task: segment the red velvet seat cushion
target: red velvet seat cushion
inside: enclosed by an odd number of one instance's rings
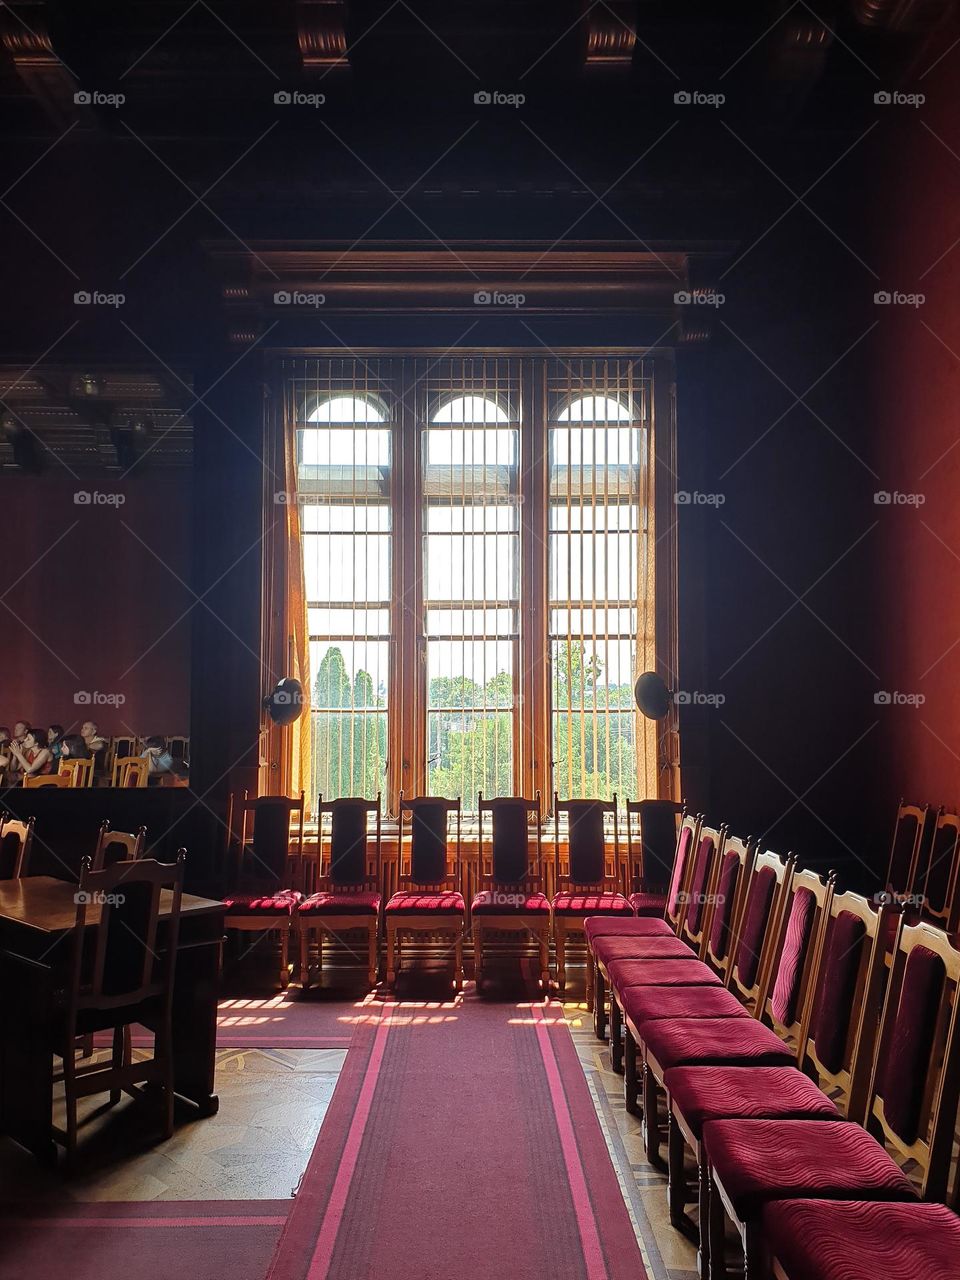
[[[916,1200],[916,1195],[904,1174],[879,1143],[859,1125],[849,1121],[791,1120],[719,1120],[706,1121],[702,1131],[706,1154],[741,1220],[756,1213],[766,1201],[807,1196],[826,1199]]]
[[[733,1018],[750,1016],[732,993],[723,987],[704,985],[700,986],[662,988],[646,986],[635,986],[624,989],[622,1007],[625,1014],[637,1027],[648,1021],[666,1018]]]
[[[643,1040],[648,1053],[664,1068],[688,1064],[719,1065],[751,1064],[769,1066],[791,1066],[795,1061],[795,1054],[775,1033],[755,1019],[738,1017],[713,1019],[682,1019],[648,1022],[643,1026]]]
[[[413,914],[428,913],[465,914],[465,901],[460,893],[451,891],[439,892],[423,892],[401,891],[394,894],[386,903],[385,912],[392,914]]]
[[[600,937],[639,937],[674,936],[670,925],[663,919],[644,917],[595,916],[587,918],[584,922],[584,932],[589,942]]]
[[[824,1119],[840,1117],[835,1105],[803,1072],[793,1067],[680,1066],[666,1070],[663,1082],[672,1102],[697,1137],[701,1137],[703,1124],[712,1119],[802,1118],[812,1116]]]
[[[592,949],[598,961],[605,966],[613,961],[627,959],[659,958],[696,959],[696,954],[684,941],[672,935],[637,936],[609,936],[599,937],[592,943]]]
[[[650,917],[663,916],[665,911],[667,898],[665,892],[647,892],[643,891],[631,894],[627,900],[638,916]]]
[[[273,893],[263,894],[236,894],[224,899],[224,903],[227,909],[226,915],[292,914],[302,898],[302,893],[290,890],[282,890]]]
[[[504,915],[530,913],[549,913],[550,907],[549,899],[543,893],[526,893],[521,890],[513,891],[505,890],[485,890],[478,893],[472,901],[471,910],[473,914],[499,914]]]
[[[960,1266],[960,1218],[943,1205],[930,1203],[898,1204],[843,1200],[836,1201],[795,1199],[770,1202],[762,1211],[762,1233],[790,1280],[938,1280],[956,1280]]]
[[[633,909],[624,895],[617,893],[584,893],[560,892],[553,898],[553,910],[555,915],[568,916],[581,916],[597,914],[612,914],[630,917],[633,913]]]
[[[317,915],[326,913],[333,915],[356,914],[376,914],[379,910],[381,895],[375,892],[323,892],[317,893],[306,899],[299,906],[298,915],[312,914]]]
[[[662,959],[653,958],[644,960],[615,960],[607,968],[608,980],[619,997],[627,989],[634,986],[722,986],[721,979],[706,965],[695,959]]]

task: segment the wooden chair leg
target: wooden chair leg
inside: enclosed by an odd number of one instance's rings
[[[129,1029],[117,1025],[113,1032],[111,1066],[114,1071],[119,1071],[126,1063],[125,1045],[125,1033]],[[110,1089],[109,1098],[110,1105],[116,1105],[121,1100],[122,1090],[118,1087]]]
[[[619,1005],[611,992],[610,1003],[610,1059],[612,1069],[619,1074],[624,1070],[623,1063],[623,1050],[624,1044],[622,1012]],[[632,1039],[628,1033],[627,1039]]]
[[[455,965],[454,984],[456,992],[460,992],[463,984],[463,936],[462,931],[458,931],[455,940]]]
[[[71,1047],[63,1060],[63,1074],[65,1094],[66,1118],[66,1157],[68,1168],[72,1163],[76,1152],[77,1138],[77,1097],[76,1090],[75,1057]]]
[[[483,971],[482,928],[479,923],[475,921],[473,927],[474,961],[476,990],[479,994],[483,976]]]
[[[564,927],[562,923],[556,923],[555,928],[555,941],[557,976],[557,986],[560,991],[565,990],[565,938]]]
[[[170,1020],[166,1019],[162,1031],[158,1031],[156,1039],[155,1054],[159,1052],[162,1056],[162,1089],[161,1104],[163,1109],[162,1116],[162,1132],[165,1140],[172,1136],[174,1128],[174,1066],[172,1044],[172,1028]]]
[[[542,989],[545,994],[549,991],[549,932],[542,932],[539,936],[539,952],[540,978]]]
[[[587,959],[593,970],[593,1005],[595,1034],[598,1040],[603,1041],[606,1037],[607,1016],[606,1011],[606,986],[604,978],[591,953]]]
[[[708,1194],[709,1265],[709,1280],[729,1280],[726,1265],[726,1243],[725,1234],[726,1215],[724,1206],[720,1196],[710,1179]]]
[[[628,1113],[635,1116],[642,1116],[642,1107],[640,1103],[639,1096],[637,1065],[637,1046],[631,1033],[627,1030],[624,1046],[624,1091],[625,1107]]]
[[[668,1112],[667,1122],[668,1130],[668,1205],[671,1224],[679,1230],[686,1230],[686,1215],[685,1211],[688,1195],[684,1169],[685,1140],[679,1125],[671,1112]]]
[[[378,974],[378,949],[377,942],[378,938],[377,925],[374,921],[369,929],[368,952],[368,981],[371,988],[377,986]]]
[[[702,1153],[698,1157],[698,1214],[699,1236],[698,1271],[703,1280],[708,1280],[711,1238],[710,1221],[710,1172]]]
[[[281,989],[286,989],[289,981],[289,949],[290,927],[288,926],[281,928],[281,942],[280,983]]]
[[[766,1247],[758,1223],[754,1222],[744,1223],[744,1280],[765,1280],[768,1274],[768,1263]]]
[[[397,967],[397,926],[393,923],[388,921],[387,928],[387,982],[391,987],[395,984]]]
[[[309,988],[310,982],[309,959],[310,927],[301,922],[298,928],[299,976],[300,985],[305,990]]]
[[[653,1073],[648,1067],[644,1066],[643,1073],[643,1100],[644,1113],[643,1130],[645,1153],[651,1164],[660,1169],[666,1168],[660,1152],[662,1137],[659,1116],[659,1089]]]
[[[585,991],[585,1002],[588,1010],[592,1011],[594,1007],[594,970],[591,956],[588,948],[586,958]]]

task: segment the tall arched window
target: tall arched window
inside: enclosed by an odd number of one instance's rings
[[[327,798],[356,794],[375,795],[384,788],[387,746],[392,529],[391,490],[391,432],[386,405],[371,396],[333,391],[310,398],[299,433],[299,492],[310,653],[313,762],[313,791]]]
[[[427,786],[431,794],[461,795],[468,810],[475,808],[476,794],[511,794],[515,787],[514,728],[519,630],[519,432],[503,397],[462,393],[439,403],[423,430],[423,582],[427,670]]]

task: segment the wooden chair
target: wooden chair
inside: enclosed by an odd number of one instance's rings
[[[138,758],[138,738],[131,736],[115,736],[107,740],[107,745],[103,755],[104,768],[113,775],[114,764],[118,758]]]
[[[303,859],[304,794],[295,799],[284,796],[264,796],[252,798],[246,791],[238,805],[231,794],[227,822],[228,840],[232,838],[239,810],[239,859],[234,875],[236,887],[224,900],[226,906],[225,927],[235,932],[278,933],[280,940],[280,986],[285,989],[289,980],[289,945],[295,911],[302,897],[300,892],[289,887],[290,866],[291,822],[296,822],[294,839],[297,858]],[[253,815],[252,839],[248,847],[247,832],[249,817]]]
[[[929,809],[928,805],[918,806],[909,804],[901,799],[898,808],[885,884],[885,889],[896,900],[912,895],[918,882],[918,873]]]
[[[100,827],[92,861],[92,871],[100,871],[117,861],[135,862],[140,860],[144,855],[147,831],[146,826],[141,826],[136,833],[126,833],[112,830],[109,820],[104,820]]]
[[[119,756],[114,759],[111,778],[111,786],[115,788],[138,788],[147,786],[149,777],[149,761],[141,756]]]
[[[145,1101],[159,1101],[164,1139],[172,1135],[174,1115],[174,1088],[172,1038],[172,999],[185,855],[181,848],[175,865],[170,866],[143,859],[135,864],[120,863],[96,873],[89,859],[85,859],[81,871],[69,977],[63,1003],[54,1024],[53,1051],[62,1058],[67,1120],[65,1132],[53,1127],[54,1137],[66,1146],[68,1162],[74,1155],[77,1138],[77,1104],[80,1097],[109,1092],[111,1106],[120,1100],[122,1090]],[[78,1065],[75,1055],[77,1040],[106,1029],[113,1029],[113,1050],[110,1062]],[[133,1061],[126,1047],[124,1032],[133,1022],[147,1027],[156,1037],[151,1059]],[[157,937],[161,897],[165,891],[172,895],[162,942]],[[156,1093],[145,1092],[143,1085],[152,1086]]]
[[[672,1225],[700,1243],[700,1274],[707,1276],[709,1255],[709,1174],[702,1143],[703,1124],[710,1119],[742,1117],[825,1118],[837,1115],[837,1102],[847,1115],[858,1093],[853,1087],[853,1065],[859,1051],[859,1080],[867,1085],[885,981],[884,938],[889,905],[877,911],[864,898],[852,893],[838,894],[814,877],[807,884],[804,872],[793,881],[822,898],[820,937],[810,939],[807,991],[802,993],[803,979],[794,985],[795,997],[803,1002],[796,1067],[677,1066],[664,1073],[668,1112],[668,1201]],[[699,1173],[697,1188],[690,1188],[685,1173],[684,1146],[692,1152]],[[699,1227],[692,1225],[685,1206],[694,1199],[699,1201]]]
[[[626,891],[631,905],[638,916],[662,916],[666,905],[666,895],[676,850],[678,831],[678,820],[682,820],[685,808],[681,802],[649,800],[626,801],[627,863]]]
[[[32,816],[25,821],[12,818],[6,815],[0,815],[0,879],[19,879],[28,875],[34,834],[35,818]]]
[[[46,787],[63,788],[70,788],[72,784],[69,778],[59,774],[37,774],[24,776],[22,784],[25,789]]]
[[[480,863],[479,890],[472,900],[470,916],[473,937],[476,987],[479,993],[483,979],[487,935],[491,933],[519,935],[522,940],[533,940],[537,950],[540,981],[545,991],[549,985],[550,902],[542,891],[542,844],[541,797],[538,791],[534,800],[521,797],[500,797],[485,801],[481,793],[478,797]],[[492,819],[489,852],[484,847],[483,833],[485,813]],[[531,816],[533,820],[534,844],[530,850]]]
[[[711,1170],[710,1196],[711,1276],[724,1277],[725,1218],[732,1219],[743,1243],[748,1275],[765,1264],[760,1211],[770,1201],[800,1196],[813,1199],[916,1201],[917,1191],[924,1200],[943,1200],[947,1193],[960,1086],[960,949],[941,931],[925,922],[910,926],[901,917],[864,1108],[849,1115],[857,1124],[838,1124],[829,1121],[711,1120],[704,1125],[705,1154]]]
[[[94,782],[94,769],[95,761],[93,757],[85,758],[61,758],[59,766],[58,776],[67,777],[70,786],[75,788],[92,787]]]
[[[937,812],[930,848],[930,855],[923,884],[923,914],[927,919],[943,928],[949,933],[957,932],[960,927],[960,815],[941,808]]]
[[[604,982],[609,976],[609,966],[615,966],[617,989],[610,999],[610,1034],[611,1066],[619,1073],[623,1068],[622,1009],[621,1002],[623,991],[631,985],[648,985],[647,962],[669,959],[702,959],[706,946],[716,901],[716,880],[726,833],[725,828],[718,829],[707,826],[701,821],[698,827],[695,850],[690,860],[690,875],[678,893],[678,907],[682,907],[682,915],[678,917],[679,936],[661,937],[610,936],[598,938],[593,945],[599,980]]]
[[[370,986],[376,986],[378,965],[378,934],[382,896],[382,854],[381,799],[379,794],[374,802],[361,797],[345,797],[325,802],[321,794],[317,805],[318,837],[317,891],[300,903],[295,919],[299,943],[300,984],[306,989],[310,983],[310,944],[316,940],[318,968],[322,970],[324,937],[344,942],[352,933],[363,930],[366,934],[365,958]],[[325,815],[330,815],[329,851],[324,861],[323,834]],[[369,816],[375,813],[374,852],[371,860],[369,846]]]
[[[594,995],[594,1024],[597,1037],[603,1040],[606,1027],[606,986],[607,974],[597,948],[602,937],[668,937],[677,935],[686,905],[685,890],[692,871],[692,852],[696,847],[702,816],[683,812],[678,831],[671,872],[662,918],[643,916],[632,918],[622,918],[618,916],[590,917],[585,921],[584,929],[592,959],[592,988]]]
[[[576,799],[562,800],[554,793],[555,843],[558,891],[554,896],[551,907],[556,963],[556,980],[559,991],[565,988],[566,950],[568,937],[584,938],[584,921],[589,916],[608,916],[631,917],[635,912],[621,890],[623,884],[620,857],[617,800]],[[567,839],[566,872],[561,872],[560,816],[567,816]],[[586,999],[589,1008],[593,1008],[593,967],[587,958]],[[613,848],[611,865],[607,849],[607,819],[612,827]]]
[[[385,907],[387,980],[392,987],[399,967],[401,941],[407,934],[453,946],[456,990],[461,990],[463,973],[462,950],[466,919],[464,899],[459,891],[461,864],[461,801],[435,797],[421,797],[405,801],[401,792],[399,804],[400,876],[401,889],[390,898]],[[449,851],[449,816],[456,813],[455,853],[451,862]],[[410,815],[408,842],[403,840],[404,814]]]

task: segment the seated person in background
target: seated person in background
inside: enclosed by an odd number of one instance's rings
[[[24,736],[23,749],[14,741],[11,742],[11,750],[18,763],[20,774],[24,777],[52,773],[54,768],[53,756],[47,745],[47,735],[42,729],[29,729]]]
[[[10,747],[11,737],[10,729],[5,726],[0,726],[0,783],[4,780],[13,759],[12,751]]]
[[[97,724],[88,720],[81,725],[81,735],[88,749],[89,754],[94,756],[98,761],[98,766],[107,745],[106,740],[100,736]]]
[[[14,723],[13,741],[22,748],[25,736],[29,732],[30,728],[29,722],[21,720]]]
[[[64,734],[64,726],[57,724],[52,724],[47,731],[47,745],[52,755],[55,762],[58,762],[61,754],[61,745]]]
[[[91,753],[81,735],[66,735],[60,743],[60,751],[61,759],[88,759]]]
[[[7,771],[8,783],[13,784],[18,782],[22,773],[22,768],[16,754],[12,750],[14,743],[22,752],[24,745],[24,740],[30,729],[29,723],[24,720],[18,720],[14,725],[11,741],[11,759]]]
[[[148,772],[150,777],[157,776],[174,772],[174,760],[166,746],[165,739],[161,736],[155,735],[146,739],[142,758],[148,759]]]

